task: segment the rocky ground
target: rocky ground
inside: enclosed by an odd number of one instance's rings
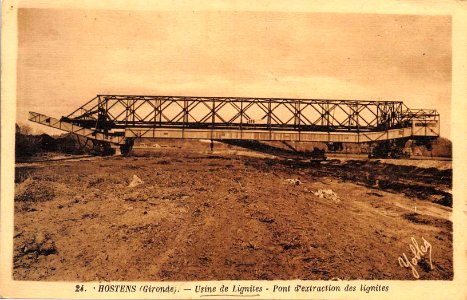
[[[397,259],[405,253],[410,260],[414,256],[410,249],[413,237],[420,247],[423,237],[432,247],[421,255],[414,268],[421,279],[453,279],[452,249],[451,196],[452,169],[442,167],[432,168],[357,159],[331,159],[320,164],[274,156],[252,157],[223,152],[196,151],[179,147],[137,150],[134,157],[89,158],[18,164],[16,170],[14,258],[14,278],[18,280],[146,280],[153,281],[306,279],[311,280],[350,279],[414,279],[412,267],[401,267]]]

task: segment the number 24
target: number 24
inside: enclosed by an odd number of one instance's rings
[[[75,292],[83,292],[84,290],[84,285],[76,285],[75,287],[75,289],[76,287]]]

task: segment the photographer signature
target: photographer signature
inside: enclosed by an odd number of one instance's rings
[[[412,244],[409,246],[412,253],[413,253],[413,257],[409,260],[404,252],[402,256],[398,258],[399,265],[402,267],[411,268],[413,275],[417,280],[420,276],[415,266],[417,266],[418,263],[428,252],[429,256],[430,269],[433,270],[432,259],[432,246],[423,236],[422,239],[423,245],[419,246],[417,242],[414,237],[411,238]]]

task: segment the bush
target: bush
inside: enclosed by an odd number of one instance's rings
[[[34,136],[26,135],[20,134],[22,133],[18,133],[16,134],[15,143],[15,157],[18,158],[22,158],[34,156],[42,152],[40,148],[36,142],[35,141]]]

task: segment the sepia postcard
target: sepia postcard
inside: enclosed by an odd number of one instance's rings
[[[2,2],[0,297],[7,298],[252,299],[467,299],[466,186],[467,38],[467,1],[159,1],[29,1]]]

